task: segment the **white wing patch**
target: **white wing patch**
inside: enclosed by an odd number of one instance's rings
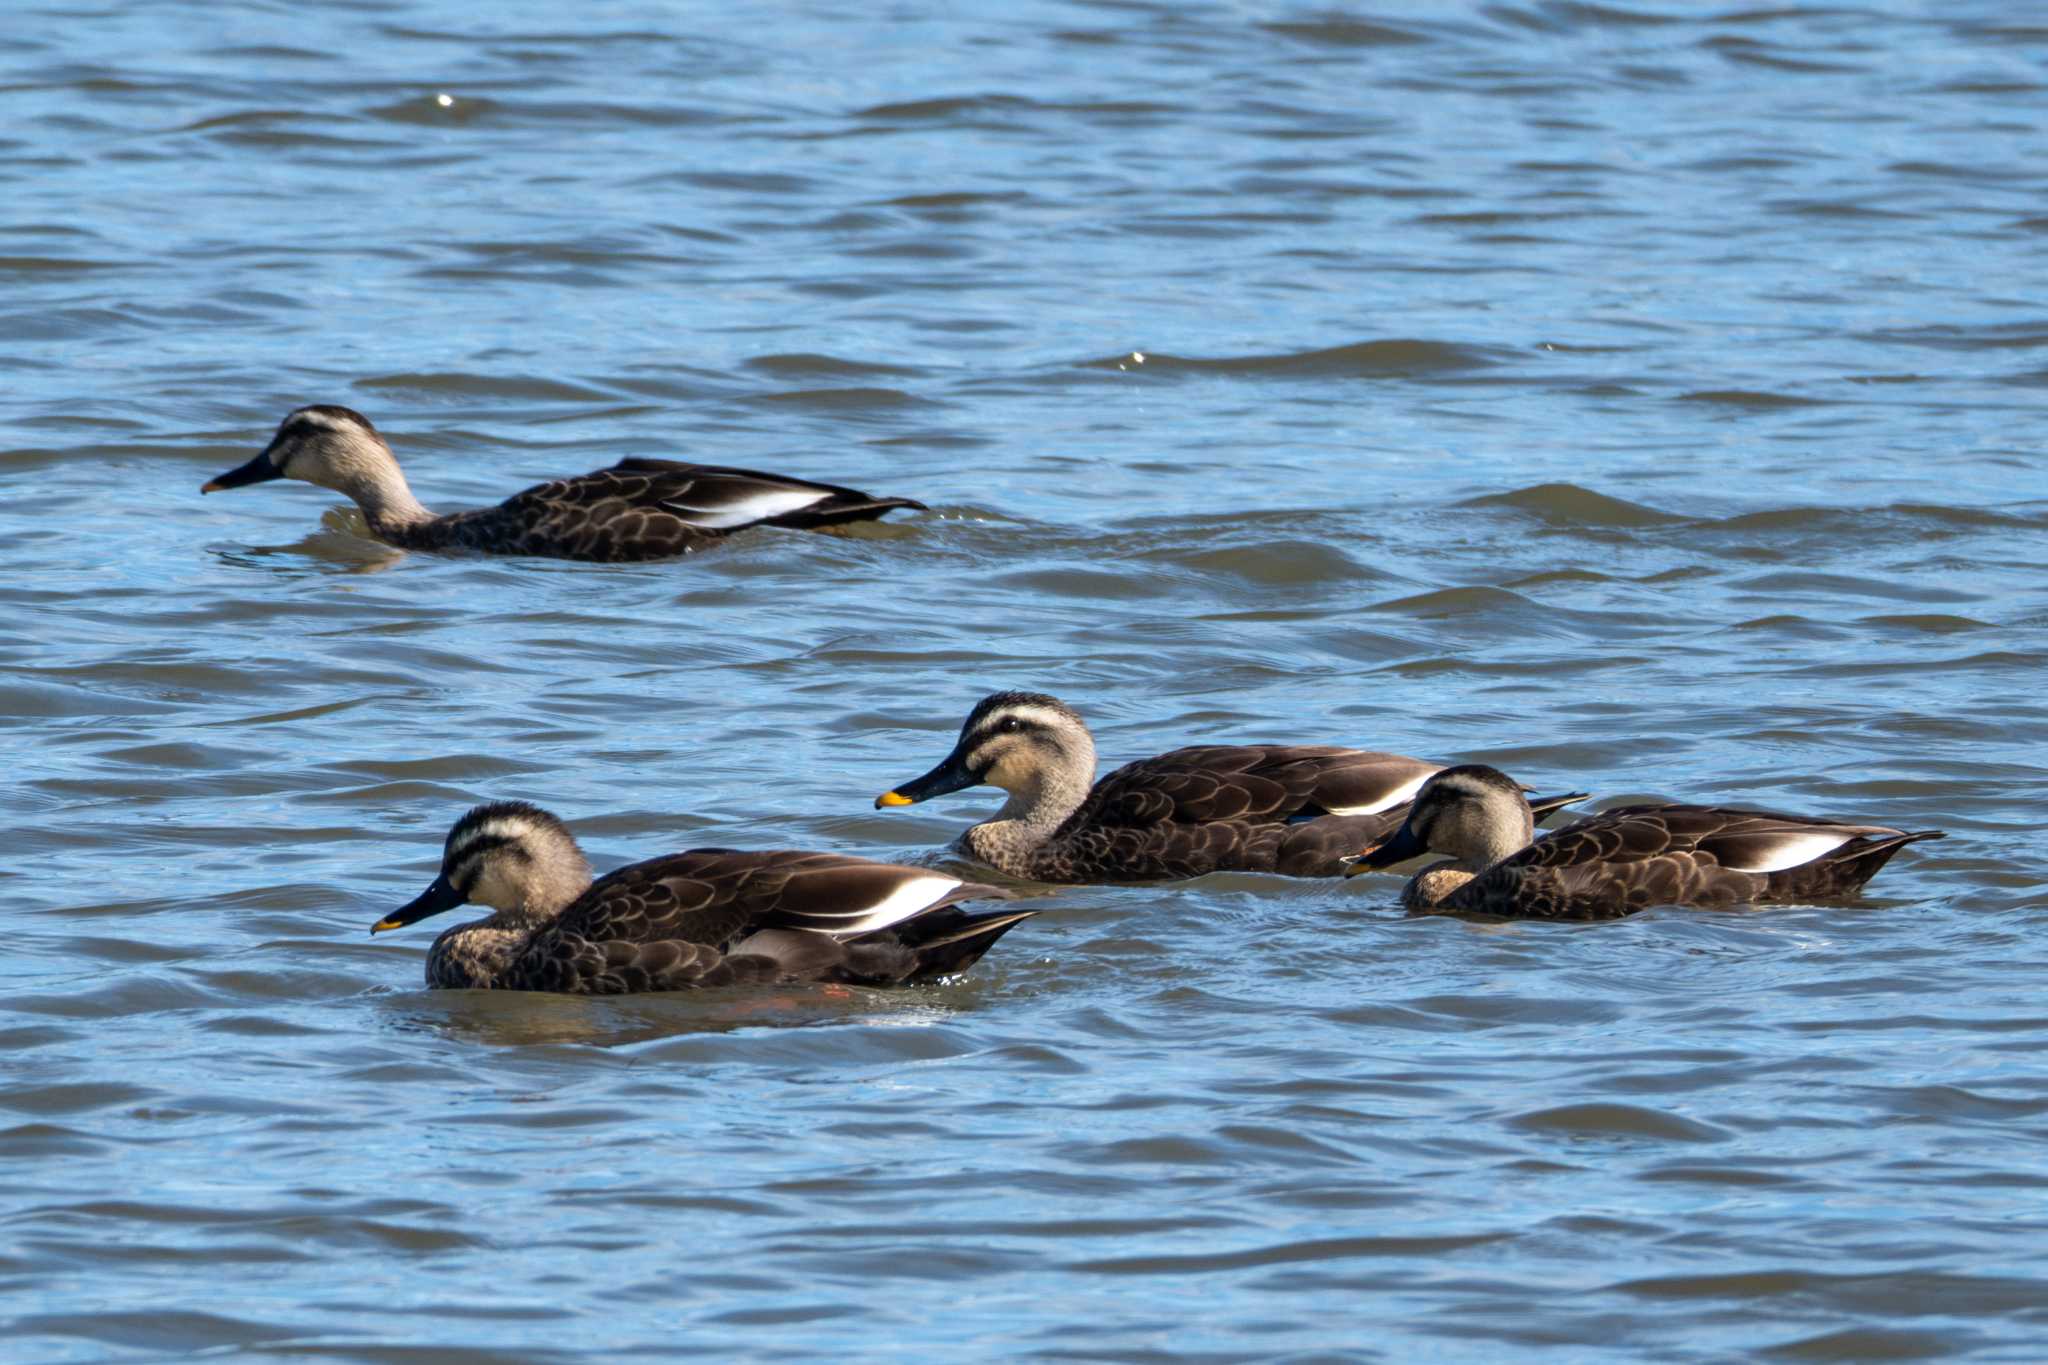
[[[862,910],[849,912],[850,917],[843,923],[826,930],[833,938],[846,938],[888,927],[907,920],[928,909],[947,894],[962,885],[959,880],[934,874],[914,876],[900,883],[884,898]]]
[[[1759,874],[1784,870],[1809,864],[1849,842],[1856,835],[1850,832],[1818,830],[1805,833],[1786,833],[1770,841],[1762,856],[1743,864],[1729,863],[1723,864],[1740,871]]]
[[[719,501],[715,506],[694,504],[680,499],[665,500],[660,505],[696,527],[715,530],[737,528],[795,511],[827,499],[832,495],[826,491],[810,489],[763,489],[736,499]]]
[[[1325,806],[1326,810],[1333,815],[1376,814],[1413,800],[1420,788],[1437,770],[1427,770],[1419,773],[1401,785],[1371,803],[1342,806]]]

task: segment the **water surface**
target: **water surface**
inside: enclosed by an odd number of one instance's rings
[[[688,6],[162,5],[26,11],[1,39],[0,710],[10,734],[0,1154],[5,1331],[19,1359],[845,1359],[932,1353],[1130,1360],[2036,1358],[2048,1315],[2042,780],[2048,495],[2033,448],[2048,360],[2041,141],[2048,31],[1995,4],[1773,10],[1554,4],[1399,10],[1032,2],[970,13]],[[1056,691],[1089,717],[1108,763],[1191,742],[1313,740],[1496,763],[1545,788],[1768,804],[1951,832],[1902,855],[1857,903],[1514,928],[1401,917],[1391,876],[1334,884],[1230,874],[1165,888],[1067,888],[962,980],[895,993],[815,988],[601,1001],[424,992],[426,933],[365,935],[433,875],[446,826],[473,801],[526,797],[568,818],[601,868],[691,844],[819,847],[938,862],[987,792],[882,814],[870,799],[940,758],[969,705],[1000,686]],[[389,432],[423,501],[451,509],[634,454],[766,467],[924,500],[934,510],[841,536],[755,533],[681,563],[620,567],[390,555],[333,494],[293,483],[198,498],[295,404],[345,402]]]

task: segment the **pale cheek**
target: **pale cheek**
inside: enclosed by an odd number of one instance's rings
[[[469,894],[469,901],[497,910],[516,909],[519,902],[517,892],[497,870],[492,869],[479,878]]]

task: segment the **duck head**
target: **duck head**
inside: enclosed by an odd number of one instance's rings
[[[1445,854],[1474,869],[1487,867],[1527,846],[1534,839],[1534,814],[1520,784],[1493,767],[1473,764],[1446,768],[1432,775],[1418,791],[1401,828],[1375,845],[1347,859],[1347,876],[1387,868],[1428,853]]]
[[[1018,815],[1064,804],[1069,811],[1085,796],[1094,774],[1096,756],[1092,736],[1078,714],[1060,700],[1046,694],[1008,691],[988,695],[968,714],[952,752],[932,770],[877,797],[876,808],[900,807],[983,783],[999,787],[1011,795],[1007,814]]]
[[[513,801],[478,805],[458,820],[447,836],[440,873],[422,895],[372,926],[371,934],[399,928],[466,903],[483,904],[503,914],[526,919],[550,919],[578,897],[592,882],[589,866],[572,835],[557,817],[528,803]]]
[[[200,492],[208,493],[289,477],[329,488],[362,501],[364,493],[399,477],[395,458],[386,442],[365,417],[349,408],[336,405],[314,405],[297,408],[284,418],[267,447],[248,462],[205,483]]]

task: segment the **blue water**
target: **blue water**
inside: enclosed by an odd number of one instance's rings
[[[0,1007],[0,1329],[21,1361],[234,1357],[393,1360],[1068,1358],[1093,1360],[2036,1359],[2048,1321],[2043,853],[2048,496],[2032,432],[2044,382],[2045,28],[2003,4],[1758,11],[1571,4],[1370,11],[1128,3],[920,9],[199,5],[23,11],[0,29],[0,706],[8,999]],[[1090,721],[1107,765],[1193,742],[1324,741],[1496,764],[1545,789],[1756,803],[1950,833],[1900,854],[1857,902],[1508,928],[1400,915],[1393,876],[1332,883],[1230,874],[1159,887],[1062,888],[964,978],[894,993],[808,986],[605,1001],[424,991],[426,933],[365,933],[434,876],[446,827],[474,801],[529,798],[566,818],[602,869],[685,846],[817,847],[959,867],[945,845],[997,804],[985,790],[883,813],[871,798],[937,762],[973,701],[1002,686],[1057,692]],[[618,567],[390,554],[338,495],[290,482],[199,498],[301,402],[347,403],[386,430],[421,499],[443,511],[637,454],[761,467],[921,499],[934,510],[836,536],[755,532],[679,563]]]

